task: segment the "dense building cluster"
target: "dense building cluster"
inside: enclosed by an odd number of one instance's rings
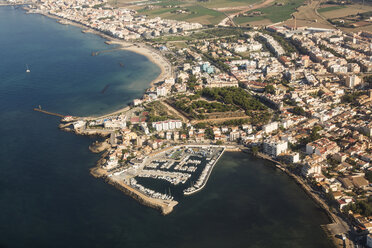
[[[138,15],[134,10],[123,8],[114,8],[108,5],[105,0],[100,0],[90,1],[86,0],[66,1],[61,1],[41,0],[41,4],[37,5],[37,12],[46,13],[63,18],[63,19],[75,22],[124,40],[132,40],[142,38],[140,37],[150,38],[168,34],[174,34],[189,30],[201,28],[201,24],[170,20],[165,20],[158,17],[154,18],[147,18],[146,16]]]

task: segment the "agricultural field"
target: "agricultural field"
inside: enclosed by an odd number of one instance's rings
[[[352,4],[354,5],[340,6],[331,6],[323,8],[321,8],[317,11],[323,16],[328,19],[339,18],[345,17],[351,15],[355,15],[359,13],[363,13],[365,12],[372,11],[372,6],[366,5],[363,6],[358,4]]]
[[[223,10],[227,9],[231,7],[245,7],[248,5],[253,4],[259,2],[259,0],[211,0],[209,1],[202,2],[202,1],[199,2],[195,1],[194,4],[198,4],[203,6],[207,8],[214,9],[219,9]]]
[[[144,1],[124,0],[110,0],[110,3],[114,6],[125,6],[136,10],[141,14],[147,15],[151,17],[155,17],[158,16],[162,18],[193,22],[198,22],[207,25],[215,25],[220,23],[228,15],[246,9],[259,2],[263,2],[263,0],[197,0],[175,1],[164,0],[156,1]]]
[[[264,20],[270,24],[273,23],[265,16],[241,16],[234,18],[235,25],[236,24],[242,26],[244,26],[253,22],[257,22],[261,23]]]
[[[295,13],[292,15],[296,17],[296,23],[297,27],[305,26],[309,27],[326,28],[334,28],[326,19],[317,12],[317,10],[320,6],[321,2],[321,0],[312,0],[306,4],[299,7]],[[292,18],[288,20],[283,23],[287,25],[290,26],[295,26],[295,23],[294,18]]]
[[[234,18],[235,23],[242,26],[248,24],[252,24],[253,22],[257,23],[262,21],[267,24],[274,23],[287,20],[287,19],[291,18],[291,14],[295,12],[298,7],[304,4],[305,0],[286,0],[282,1],[277,1],[273,4],[265,8],[261,8],[246,12],[244,15],[240,15]],[[253,13],[259,12],[262,14],[257,15],[253,15]],[[251,15],[253,16],[243,16],[245,15]]]
[[[293,16],[296,16],[296,24],[298,27],[303,26],[307,26],[323,28],[336,28],[327,20],[332,20],[336,18],[344,18],[361,13],[372,11],[372,5],[351,4],[351,5],[324,4],[321,0],[219,0],[186,0],[182,1],[160,0],[143,1],[125,0],[110,0],[110,3],[115,6],[125,6],[137,10],[139,14],[147,15],[150,17],[160,17],[166,19],[172,19],[181,21],[196,22],[206,25],[215,25],[225,23],[229,15],[233,20],[235,24],[243,27],[248,25],[255,26],[261,26],[284,21],[285,25],[294,26],[294,20]],[[368,27],[372,26],[367,23],[357,23],[353,31],[359,30],[362,27],[367,27],[363,30],[368,30]],[[174,41],[182,40],[176,37]]]
[[[182,21],[197,22],[203,24],[218,24],[221,20],[225,18],[225,15],[221,12],[198,5],[186,6],[180,6],[178,5],[174,6],[170,5],[164,6],[157,5],[154,9],[148,9],[148,6],[138,10],[137,9],[138,13],[147,15],[150,17],[156,17],[158,16],[165,19],[172,19]]]
[[[323,6],[320,8],[318,10],[319,13],[327,12],[340,9],[346,8],[346,6],[340,5],[333,5],[335,6],[330,5],[328,6]]]
[[[358,5],[354,4],[352,5],[348,5],[344,8],[333,9],[321,13],[322,16],[335,26],[344,30],[344,31],[355,32],[362,30],[371,31],[372,29],[372,24],[371,20],[372,14],[372,5]]]

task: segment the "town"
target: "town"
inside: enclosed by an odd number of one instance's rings
[[[125,111],[102,117],[64,117],[60,128],[80,134],[99,134],[107,138],[103,141],[94,143],[90,148],[98,152],[105,151],[96,170],[97,174],[123,184],[130,189],[168,206],[175,206],[177,202],[170,192],[157,192],[140,184],[142,178],[159,179],[173,185],[184,185],[183,195],[193,194],[204,187],[213,168],[226,148],[248,151],[256,156],[267,158],[279,164],[281,168],[300,178],[322,202],[328,206],[328,210],[347,224],[350,230],[346,229],[339,233],[353,233],[347,237],[352,241],[365,243],[372,248],[372,206],[372,33],[364,31],[348,33],[335,29],[289,26],[280,24],[263,28],[207,27],[197,23],[189,23],[158,18],[148,19],[129,9],[111,7],[104,1],[90,1],[78,0],[67,4],[62,1],[45,0],[31,8],[32,12],[57,16],[99,31],[118,39],[139,41],[157,50],[172,64],[174,75],[151,86],[140,99],[135,99]]]

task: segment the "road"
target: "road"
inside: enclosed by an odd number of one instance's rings
[[[229,21],[233,23],[232,24],[233,26],[237,26],[236,25],[233,20],[233,18],[240,14],[246,13],[248,11],[264,7],[274,2],[274,0],[266,0],[266,1],[259,3],[254,4],[249,6],[249,7],[241,9],[240,11],[229,15],[218,24],[218,26],[231,26],[227,24]]]

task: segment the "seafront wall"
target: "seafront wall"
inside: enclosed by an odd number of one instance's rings
[[[99,167],[101,160],[96,167],[92,168],[90,172],[94,177],[98,178],[102,178],[108,183],[134,199],[141,204],[158,210],[164,215],[170,214],[173,210],[174,206],[176,206],[179,202],[172,200],[164,200],[151,198],[147,196],[139,191],[131,187],[123,182],[116,181],[107,176],[107,173]]]
[[[124,183],[120,183],[116,181],[110,180],[112,179],[107,179],[107,182],[123,192],[127,195],[138,201],[140,204],[159,210],[163,215],[167,215],[173,211],[173,207],[179,203],[176,201],[169,201],[169,203],[163,202],[163,200],[161,200],[153,199],[138,191],[132,188]]]

